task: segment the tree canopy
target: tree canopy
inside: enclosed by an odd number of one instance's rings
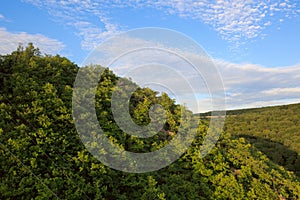
[[[154,151],[166,144],[177,134],[178,126],[185,123],[194,123],[197,134],[192,144],[185,153],[177,161],[166,167],[157,171],[137,174],[123,172],[107,167],[90,154],[82,143],[75,128],[72,112],[72,97],[73,85],[79,67],[68,59],[60,56],[42,55],[38,49],[29,44],[26,48],[20,46],[16,51],[0,57],[0,178],[0,199],[157,199],[300,199],[299,179],[295,175],[272,161],[254,145],[242,137],[233,137],[225,131],[213,150],[204,158],[199,157],[199,150],[208,127],[206,120],[199,121],[187,110],[165,94],[160,95],[148,88],[139,87],[132,96],[130,102],[130,114],[135,122],[141,126],[149,123],[148,111],[151,105],[157,103],[163,106],[167,114],[167,120],[162,131],[149,139],[133,137],[127,134],[117,126],[111,111],[111,96],[117,80],[131,81],[117,76],[106,67],[97,89],[95,107],[99,123],[103,128],[107,136],[112,142],[129,151],[136,152],[145,152]],[[187,122],[180,121],[181,110],[191,117]]]

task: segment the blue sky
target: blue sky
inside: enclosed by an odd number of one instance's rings
[[[108,38],[122,32],[136,28],[149,27],[159,27],[171,29],[181,32],[198,42],[212,58],[219,69],[224,81],[228,108],[234,108],[255,107],[287,103],[300,102],[300,2],[296,0],[269,0],[265,1],[251,0],[247,1],[239,0],[204,0],[200,1],[182,0],[131,0],[125,1],[115,0],[111,1],[99,0],[12,0],[0,2],[0,53],[5,54],[15,50],[19,42],[23,43],[32,42],[45,53],[54,54],[58,53],[70,59],[80,65],[93,49]]]

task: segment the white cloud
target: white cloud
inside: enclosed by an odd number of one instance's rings
[[[52,54],[57,53],[65,47],[64,44],[57,40],[49,38],[43,35],[39,34],[29,34],[25,32],[21,32],[15,33],[10,32],[5,29],[0,27],[0,54],[7,54],[15,50],[17,46],[21,43],[21,44],[26,45],[30,42],[31,42],[36,46],[38,46],[42,53]]]
[[[5,18],[1,13],[0,16],[0,21],[5,19]]]
[[[119,32],[114,24],[107,22],[101,21],[105,23],[104,28],[105,29],[102,29],[93,24],[89,22],[83,21],[74,22],[73,25],[74,26],[78,29],[78,35],[82,36],[83,40],[81,43],[83,49],[87,50],[91,50],[97,47],[101,42],[115,34]]]
[[[227,104],[228,108],[233,108],[252,107],[250,106],[259,107],[269,105],[277,105],[281,103],[291,103],[300,101],[300,90],[299,86],[300,78],[300,64],[292,66],[279,67],[275,68],[268,68],[260,65],[248,64],[239,64],[231,63],[220,60],[216,60],[214,61],[220,70],[224,81],[225,89],[227,93]]]
[[[175,9],[177,14],[184,14],[184,16],[200,20],[214,27],[214,28],[224,39],[234,43],[239,44],[249,40],[260,36],[265,28],[271,25],[271,21],[278,20],[271,15],[287,16],[285,17],[291,16],[296,13],[294,9],[297,5],[295,3],[291,3],[287,0],[271,1],[261,1],[251,0],[247,1],[243,0],[227,0],[209,1],[207,0],[200,4],[194,3],[191,1],[167,1],[169,5]],[[180,7],[183,9],[178,9],[179,2],[186,5]]]
[[[146,85],[151,88],[159,91],[168,93],[172,97],[176,98],[177,102],[182,104],[186,103],[189,108],[194,110],[198,110],[197,97],[203,98],[212,94],[219,99],[223,97],[223,106],[225,98],[222,82],[216,69],[211,61],[201,48],[197,44],[190,40],[175,32],[163,29],[139,29],[113,38],[103,43],[90,54],[83,65],[94,64],[99,64],[110,67],[116,73],[120,76],[124,76],[130,78],[140,86]],[[217,105],[222,106],[221,102]]]
[[[287,96],[292,93],[294,95],[300,96],[300,88],[298,87],[294,88],[276,88],[268,90],[263,91],[261,92],[267,95],[277,96],[278,95],[285,95]]]
[[[221,35],[223,39],[231,42],[235,45],[243,44],[265,35],[264,29],[267,27],[299,14],[299,6],[288,0],[269,0],[265,1],[251,0],[216,0],[212,1],[208,0],[199,1],[187,0],[129,0],[125,1],[119,0],[108,1],[102,0],[60,0],[24,0],[27,2],[48,10],[56,19],[76,28],[78,34],[83,38],[82,45],[83,49],[92,49],[105,39],[120,31],[120,27],[112,22],[111,9],[116,8],[121,9],[130,7],[131,8],[140,9],[150,7],[174,15],[186,18],[198,20],[211,26]],[[268,68],[263,66],[252,64],[241,64],[231,63],[220,60],[214,60],[215,64],[221,72],[227,94],[227,102],[228,108],[236,108],[267,105],[294,102],[300,99],[300,95],[298,89],[300,81],[300,65],[274,68]],[[208,108],[209,99],[199,99],[203,104],[203,109]],[[98,18],[97,22],[93,21],[89,21],[89,17]],[[189,74],[191,80],[194,74]],[[198,81],[194,79],[194,84]],[[180,82],[177,87],[180,88]]]
[[[140,9],[150,7],[164,12],[168,14],[177,15],[181,17],[198,20],[212,26],[221,36],[225,40],[231,42],[233,46],[238,46],[264,35],[264,29],[280,19],[289,18],[298,14],[297,5],[288,0],[269,0],[265,1],[251,0],[204,0],[200,1],[188,0],[115,0],[108,1],[102,0],[65,0],[61,1],[55,0],[23,0],[37,6],[48,9],[49,12],[55,16],[66,21],[70,22],[78,29],[79,33],[83,38],[82,46],[86,49],[90,46],[90,50],[98,43],[118,32],[119,26],[110,22],[111,16],[110,10],[114,8],[133,8]],[[100,25],[90,23],[89,26],[75,26],[79,22],[87,22],[83,15],[90,15],[99,18]],[[95,37],[88,36],[90,34]]]
[[[53,0],[24,0],[24,1],[44,9],[47,9],[49,13],[55,17],[55,20],[57,20],[64,24],[77,28],[77,34],[83,39],[81,43],[82,48],[86,50],[91,50],[93,49],[106,39],[120,32],[119,31],[118,25],[111,23],[109,19],[107,6],[109,5],[109,1],[98,1],[84,0],[80,1],[76,0],[65,0],[61,1]],[[98,21],[94,22],[87,18],[87,16],[98,19]]]
[[[107,63],[107,67],[112,59],[116,59],[110,67],[120,75],[125,74],[141,85],[146,81],[155,83],[177,93],[183,100],[178,102],[184,102],[195,112],[209,111],[211,109],[220,109],[217,107],[212,108],[211,92],[218,95],[219,94],[220,84],[216,84],[216,88],[214,88],[216,80],[216,71],[212,70],[213,66],[205,58],[205,56],[199,58],[200,52],[191,52],[191,48],[171,48],[163,45],[163,43],[153,43],[140,39],[127,37],[110,41],[96,50],[86,62],[92,61],[94,63]],[[234,108],[257,107],[287,103],[292,103],[300,101],[300,90],[299,86],[300,80],[300,64],[292,66],[288,66],[273,68],[269,68],[255,64],[240,64],[227,62],[219,59],[212,60],[222,76],[226,94],[227,108],[230,109]],[[200,66],[201,74],[188,64],[180,59],[181,57],[187,59]],[[166,49],[172,52],[176,52],[179,57],[168,53],[168,51],[157,51],[150,49],[150,51],[145,47],[154,47],[158,49]],[[195,94],[199,102],[198,106],[191,106],[192,99]],[[130,50],[138,48],[136,52]],[[190,85],[182,84],[186,81]],[[184,42],[188,47],[188,43]],[[192,88],[192,94],[190,88]]]

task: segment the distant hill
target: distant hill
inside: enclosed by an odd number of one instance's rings
[[[300,103],[296,103],[294,104],[283,105],[275,106],[270,106],[255,108],[236,109],[230,110],[226,110],[226,114],[227,116],[232,115],[242,114],[249,113],[258,113],[271,109],[275,108],[287,109],[291,107],[292,106],[300,106]],[[213,116],[213,114],[218,115],[218,111],[214,111],[214,112],[209,111],[209,112],[195,114],[198,115],[199,115],[204,118],[206,117]]]
[[[300,103],[293,104],[277,106],[273,106],[258,108],[254,108],[231,110],[226,111],[226,119],[224,129],[224,131],[230,133],[235,137],[242,137],[252,144],[269,157],[273,161],[291,171],[294,171],[300,178]],[[201,118],[205,120],[209,120],[209,118],[213,117],[212,112],[200,113]]]
[[[299,177],[300,175],[300,103],[296,104],[258,108],[233,110],[227,111],[226,115],[225,131],[230,133],[234,136],[244,137],[245,138],[260,150],[266,154],[271,160],[283,166],[287,169],[295,172]],[[204,118],[210,115],[210,113],[204,113]]]
[[[116,87],[117,80],[133,86],[132,81],[116,76],[110,69],[92,65],[92,68],[104,70],[96,90],[94,105],[98,121],[110,141],[121,149],[137,153],[151,152],[160,149],[176,136],[179,125],[183,126],[183,135],[195,131],[196,136],[191,146],[177,161],[166,167],[157,171],[145,173],[128,173],[110,168],[99,161],[90,153],[82,143],[75,127],[72,109],[72,99],[73,85],[79,67],[66,58],[59,56],[43,55],[30,43],[26,48],[20,47],[9,55],[0,55],[0,199],[144,199],[169,199],[173,200],[182,199],[271,199],[300,199],[300,186],[298,177],[265,155],[256,141],[269,145],[270,140],[277,141],[272,131],[283,132],[277,135],[279,141],[283,140],[279,150],[286,150],[287,141],[297,150],[297,144],[290,139],[297,140],[299,119],[298,108],[277,109],[261,112],[264,114],[250,113],[240,114],[240,118],[228,117],[225,128],[234,135],[224,132],[212,151],[204,158],[198,155],[208,128],[207,121],[196,118],[187,110],[165,94],[157,97],[158,93],[148,88],[139,88],[130,96],[129,113],[135,123],[142,126],[150,123],[149,107],[154,104],[161,104],[166,112],[167,118],[162,130],[150,138],[138,138],[124,132],[116,122],[111,107],[112,91],[117,91],[121,97],[125,92]],[[101,145],[91,141],[90,145],[96,150],[113,159],[115,155],[106,153]],[[84,109],[77,118],[89,128],[89,121]],[[165,155],[171,154],[179,148],[174,148],[167,151]],[[182,111],[190,120],[181,120]],[[89,96],[91,90],[83,90],[82,94]],[[282,123],[275,122],[280,112]],[[277,146],[270,146],[270,150],[277,151]],[[93,134],[96,139],[100,134]],[[259,136],[260,131],[266,134]],[[149,166],[157,164],[149,162]],[[283,131],[283,126],[289,131]],[[290,148],[290,153],[296,152]],[[118,108],[125,106],[120,104]]]

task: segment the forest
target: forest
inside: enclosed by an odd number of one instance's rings
[[[299,178],[300,176],[300,108],[300,104],[292,104],[288,105],[249,109],[228,111],[226,119],[225,131],[229,132],[233,135],[239,137],[243,137],[246,139],[258,149],[268,156],[272,161],[284,167],[290,171],[294,171]]]
[[[73,86],[79,67],[68,59],[59,55],[43,55],[32,43],[25,47],[20,46],[12,53],[0,56],[0,199],[146,199],[198,199],[300,199],[299,168],[299,117],[300,105],[292,105],[259,109],[251,111],[229,114],[220,138],[210,153],[203,158],[199,156],[199,151],[208,128],[209,119],[199,119],[183,106],[177,104],[166,94],[161,94],[148,88],[139,87],[130,98],[130,115],[135,123],[141,125],[148,124],[150,119],[148,114],[150,106],[155,103],[161,105],[165,110],[167,118],[162,130],[149,139],[133,137],[120,129],[114,119],[111,107],[112,91],[117,90],[116,84],[119,80],[137,86],[129,80],[117,76],[110,69],[99,66],[92,66],[103,70],[95,95],[95,107],[99,123],[111,142],[126,150],[134,152],[149,152],[157,150],[171,141],[181,125],[185,127],[189,123],[193,124],[192,129],[185,129],[186,133],[196,130],[196,135],[191,145],[179,159],[168,166],[156,171],[144,173],[128,173],[113,169],[98,161],[84,146],[76,130],[72,110],[72,98]],[[190,121],[180,121],[181,112],[189,117]]]

